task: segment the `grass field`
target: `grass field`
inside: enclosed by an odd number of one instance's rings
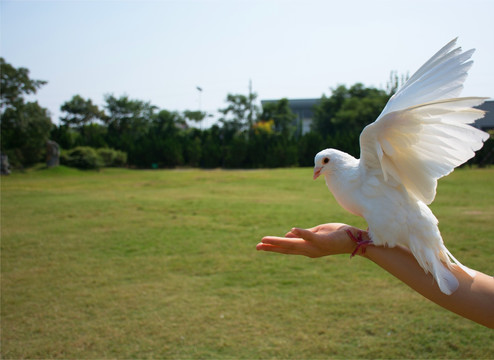
[[[365,222],[339,209],[322,180],[311,181],[312,169],[290,169],[243,171],[199,170],[139,171],[108,169],[97,172],[83,172],[62,167],[13,175],[1,178],[1,358],[171,358],[175,359],[210,358],[250,359],[405,358],[494,358],[494,332],[432,304],[366,259],[337,256],[315,260],[306,258],[256,252],[255,246],[262,236],[283,234],[293,226],[306,227],[330,221],[346,222],[365,228]],[[460,169],[440,181],[437,198],[432,207],[439,220],[445,242],[454,255],[467,266],[494,275],[494,169]]]

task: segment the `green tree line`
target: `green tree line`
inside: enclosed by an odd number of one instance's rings
[[[332,147],[340,149],[358,157],[359,153],[359,135],[363,127],[375,120],[398,84],[398,76],[390,78],[387,90],[368,87],[358,83],[350,87],[342,85],[332,89],[330,97],[323,96],[315,107],[311,132],[301,134],[301,128],[286,99],[264,105],[261,111],[255,104],[257,97],[256,93],[227,95],[225,108],[218,110],[221,117],[216,125],[204,130],[186,126],[188,121],[202,122],[208,114],[191,110],[179,112],[162,109],[148,102],[123,96],[105,95],[103,108],[99,108],[92,100],[76,95],[61,105],[62,116],[58,125],[53,124],[47,110],[41,107],[36,101],[28,102],[25,97],[36,92],[46,81],[29,79],[29,70],[22,68],[15,68],[1,59],[1,150],[15,167],[25,167],[44,160],[46,144],[48,140],[56,141],[62,149],[61,162],[71,166],[90,168],[102,166],[127,166],[139,168],[170,168],[180,166],[211,168],[254,168],[300,166],[312,166],[314,155],[323,148]]]

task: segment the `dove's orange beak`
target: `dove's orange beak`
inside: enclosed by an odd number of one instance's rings
[[[313,178],[314,180],[318,178],[319,177],[321,173],[322,167],[314,167],[314,171]]]

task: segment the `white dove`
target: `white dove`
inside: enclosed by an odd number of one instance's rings
[[[484,111],[472,108],[479,105],[487,98],[475,97],[458,97],[462,89],[462,85],[473,62],[469,60],[475,49],[464,52],[456,46],[456,38],[440,50],[417,71],[389,101],[376,121],[365,127],[360,136],[360,160],[336,149],[326,149],[315,155],[314,179],[323,174],[330,191],[341,206],[353,214],[364,217],[368,223],[370,238],[375,245],[392,247],[399,245],[408,247],[426,273],[432,274],[442,292],[449,295],[457,289],[459,282],[449,269],[453,261],[472,277],[476,273],[458,262],[444,245],[438,226],[438,221],[427,205],[434,201],[438,179],[451,173],[455,168],[474,156],[488,138],[489,134],[467,125],[484,116]]]

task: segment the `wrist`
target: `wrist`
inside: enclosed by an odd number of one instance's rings
[[[354,227],[349,227],[345,229],[348,239],[350,239],[351,246],[351,250],[349,251],[351,259],[356,255],[365,256],[366,251],[367,247],[373,245],[373,243],[370,237],[368,232]]]

